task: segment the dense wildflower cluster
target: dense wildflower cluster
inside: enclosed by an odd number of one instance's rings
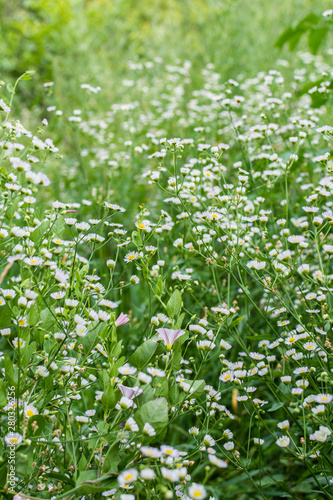
[[[134,78],[123,81],[125,90],[136,86],[136,100],[114,103],[103,116],[83,115],[79,109],[66,116],[50,103],[48,119],[33,133],[11,117],[11,103],[1,99],[0,338],[2,379],[0,383],[1,455],[0,471],[6,471],[10,445],[16,444],[16,492],[44,498],[87,498],[88,494],[124,500],[140,498],[220,499],[226,484],[242,498],[282,496],[312,498],[314,490],[331,499],[333,482],[332,429],[333,376],[332,372],[333,208],[332,127],[327,123],[333,70],[318,55],[300,54],[301,65],[290,82],[283,75],[284,60],[279,69],[223,83],[211,64],[202,71],[202,87],[187,93],[191,77],[191,63],[164,66],[162,59],[129,65]],[[62,119],[86,142],[78,161],[60,155],[54,141],[44,137],[49,126]],[[134,197],[139,196],[135,214],[122,184],[127,176]],[[56,181],[60,183],[60,201],[47,201]],[[84,183],[84,195],[63,189],[67,181],[71,187]],[[16,414],[16,434],[8,431],[10,411]],[[82,89],[96,95],[102,90],[83,83]],[[8,401],[8,389],[14,386],[15,400]],[[152,71],[150,88],[144,70]],[[63,179],[53,180],[55,170]]]

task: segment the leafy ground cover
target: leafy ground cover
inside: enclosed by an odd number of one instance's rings
[[[0,412],[2,441],[0,445],[0,485],[2,498],[100,499],[259,499],[290,498],[311,500],[333,498],[332,411],[332,328],[333,182],[331,106],[333,68],[324,42],[332,22],[332,10],[296,23],[279,38],[277,44],[294,46],[307,36],[310,49],[279,60],[257,73],[249,70],[232,78],[213,63],[184,57],[171,62],[157,53],[126,60],[110,90],[104,91],[105,78],[75,83],[73,101],[65,94],[62,107],[57,81],[45,81],[34,90],[34,75],[27,71],[14,83],[8,67],[9,84],[1,83],[0,266]],[[30,96],[31,106],[23,104]]]

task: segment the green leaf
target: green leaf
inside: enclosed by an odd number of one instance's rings
[[[182,305],[182,297],[179,291],[180,290],[175,290],[171,296],[167,304],[167,311],[170,318],[174,318],[174,316],[178,315],[181,309]]]
[[[260,334],[256,335],[250,335],[245,337],[249,340],[264,340],[266,339],[268,340],[272,337],[269,335],[263,334]]]
[[[30,307],[28,315],[28,323],[30,326],[34,326],[36,324],[37,320],[37,314],[36,307],[32,306],[33,307]]]
[[[296,49],[299,42],[303,35],[304,34],[308,31],[308,28],[306,27],[301,27],[296,30],[295,31],[293,36],[288,40],[289,46],[290,51],[294,51]]]
[[[118,358],[121,352],[123,347],[122,346],[123,341],[121,339],[118,343],[113,346],[110,352],[110,355],[115,358]]]
[[[276,41],[274,45],[274,46],[278,48],[282,48],[294,34],[294,30],[292,27],[288,27],[279,37]]]
[[[33,355],[36,351],[36,346],[37,346],[36,342],[32,342],[32,343],[25,347],[23,356],[22,356],[21,360],[21,364],[23,368],[27,367],[32,361],[32,357]]]
[[[141,430],[142,430],[145,423],[149,423],[154,428],[157,435],[164,430],[168,423],[168,405],[166,399],[162,397],[149,402],[145,403],[135,414],[134,418]]]
[[[108,374],[107,370],[103,369],[98,371],[98,378],[102,389],[104,390],[108,387],[110,382],[110,378]]]
[[[50,221],[43,221],[30,235],[30,239],[35,243],[39,242],[47,231],[49,229],[50,225]]]
[[[113,488],[118,485],[117,480],[112,478],[113,477],[107,475],[97,478],[97,469],[80,472],[79,476],[76,482],[76,486],[75,491],[80,495],[94,494],[101,491],[105,491]]]
[[[7,481],[7,476],[8,472],[7,469],[8,467],[6,463],[0,468],[0,486],[2,489],[5,485]]]
[[[10,203],[9,204],[10,208],[5,212],[5,217],[10,220],[12,218],[18,207],[18,204],[20,200],[18,196]]]
[[[318,87],[324,80],[323,76],[322,78],[321,78],[317,80],[308,82],[301,87],[297,92],[297,96],[301,96],[307,93],[312,88],[316,86]]]
[[[148,340],[138,347],[131,357],[129,358],[129,362],[140,370],[141,370],[147,365],[154,354],[157,348],[157,343],[152,340]]]
[[[160,275],[157,281],[155,290],[155,294],[157,297],[161,297],[163,293],[164,285],[163,279]]]
[[[313,13],[311,13],[306,16],[298,23],[297,27],[304,26],[312,26],[318,23],[320,19],[318,15]]]
[[[309,46],[311,53],[315,55],[318,51],[326,36],[328,32],[328,27],[318,27],[320,28],[315,28],[313,29],[309,32],[308,41]]]
[[[111,378],[112,377],[116,377],[118,374],[118,368],[119,368],[124,365],[125,361],[125,357],[123,355],[122,357],[115,361],[111,368],[109,372]]]
[[[167,378],[163,377],[158,379],[155,384],[156,390],[156,396],[160,397],[164,397],[167,398],[169,389],[168,382]]]
[[[118,400],[116,396],[116,393],[110,383],[109,385],[104,392],[101,400],[103,405],[108,409],[114,408]]]
[[[272,412],[277,410],[283,406],[284,406],[284,403],[280,402],[275,402],[270,409],[266,410],[269,412]]]
[[[132,241],[135,245],[138,248],[142,247],[143,244],[142,239],[139,233],[135,231],[133,231],[132,234]]]
[[[146,385],[143,389],[143,394],[142,392],[138,399],[140,405],[142,405],[149,401],[153,400],[154,398],[154,392],[151,386],[150,385]]]
[[[314,482],[312,478],[307,478],[309,479],[304,479],[293,487],[291,491],[293,492],[300,493],[304,493],[309,492],[313,493],[314,489]]]
[[[84,454],[82,454],[79,460],[78,465],[78,469],[79,471],[83,471],[86,470],[88,462],[88,461]]]
[[[87,354],[95,347],[96,343],[97,337],[94,331],[90,331],[92,332],[88,332],[88,334],[80,339],[80,343],[83,345],[83,351],[85,355],[89,355]]]
[[[21,477],[26,477],[26,475],[33,473],[33,462],[34,458],[32,446],[21,446],[15,455],[15,471],[18,477],[23,476]]]
[[[176,341],[173,346],[171,356],[171,361],[170,366],[172,370],[179,371],[180,369],[180,364],[182,356],[182,347],[181,349],[182,341],[182,337],[186,336],[184,335],[183,335],[183,336],[176,340]]]
[[[7,403],[6,386],[6,385],[4,380],[0,380],[0,407],[4,407]]]
[[[115,325],[112,326],[111,335],[111,342],[113,343],[117,343],[117,329]]]
[[[315,14],[311,13],[306,16],[295,26],[289,26],[279,37],[276,42],[274,46],[278,48],[282,48],[287,42],[291,51],[295,50],[302,36],[308,31],[310,31],[310,33],[315,30],[314,25],[318,24],[320,17]]]
[[[41,312],[40,317],[43,329],[47,331],[51,330],[51,328],[55,322],[56,321],[51,312],[46,308]]]
[[[5,375],[5,376],[7,383],[8,386],[16,386],[15,377],[16,379],[15,374],[14,367],[12,362],[7,354],[4,354]]]
[[[102,329],[102,330],[98,332],[98,335],[100,339],[105,340],[107,337],[110,329],[109,325],[108,325],[103,328]]]
[[[28,71],[24,73],[20,78],[20,80],[30,80],[35,73],[35,71]]]
[[[169,399],[172,406],[175,406],[181,402],[184,398],[184,393],[181,392],[177,383],[176,383],[170,387],[169,392]]]
[[[93,481],[97,479],[97,470],[93,469],[95,470],[88,470],[80,472],[80,473],[76,481],[76,486],[78,486],[87,481]],[[86,490],[85,493],[88,493]]]
[[[239,317],[232,321],[230,325],[228,326],[231,328],[237,326],[245,317],[245,315],[244,315],[240,317]]]
[[[298,44],[300,39],[307,30],[308,32],[309,28],[310,27],[299,25],[295,28],[290,27],[286,29],[278,39],[275,44],[275,47],[280,48],[281,48],[287,43],[289,44],[289,48],[291,51],[295,50]]]
[[[62,473],[52,471],[52,472],[43,475],[46,477],[57,479],[57,480],[62,482],[62,483],[74,486],[75,484],[71,478],[70,478],[66,475]]]
[[[322,93],[316,92],[312,94],[311,95],[311,104],[313,108],[319,108],[327,103],[328,99],[328,94],[326,93]]]
[[[0,324],[1,329],[7,328],[11,326],[12,324],[11,314],[12,314],[10,309],[7,304],[3,306],[1,306],[1,311]]]
[[[191,386],[190,392],[188,393],[191,397],[192,398],[196,398],[200,397],[204,390],[204,388],[206,384],[205,380],[195,380],[197,381],[189,380],[185,380],[183,381]]]
[[[103,463],[102,472],[104,473],[117,472],[118,468],[118,464],[120,463],[121,459],[119,454],[116,449],[115,451],[112,446],[111,445],[106,455]]]
[[[67,227],[62,217],[59,217],[54,224],[52,228],[53,231],[56,238],[63,239],[63,236],[67,229]]]
[[[28,423],[28,430],[29,436],[40,436],[46,424],[46,420],[44,416],[42,415],[34,415],[29,418]]]
[[[178,318],[176,323],[175,326],[176,331],[177,329],[181,329],[183,321],[185,317],[185,313],[182,313]],[[187,339],[182,338],[186,336],[184,336],[180,337],[183,339],[181,343],[185,340]],[[188,337],[189,336],[185,337],[188,338]]]

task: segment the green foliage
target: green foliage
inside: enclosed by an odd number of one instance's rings
[[[158,346],[157,343],[151,340],[148,340],[138,347],[134,353],[129,359],[130,363],[136,367],[141,370],[148,364],[155,352]]]
[[[140,428],[143,429],[144,425],[148,423],[153,427],[155,431],[157,436],[166,429],[168,422],[168,405],[167,400],[163,397],[144,403],[135,413],[135,419]]]
[[[173,319],[174,319],[175,316],[178,316],[181,310],[182,304],[182,298],[180,293],[179,290],[175,290],[167,303],[167,312],[169,316]]]
[[[0,2],[1,53],[0,140],[0,365],[0,496],[10,500],[15,493],[42,499],[124,497],[153,500],[174,497],[238,499],[283,498],[332,498],[332,280],[332,191],[332,66],[327,49],[333,15],[318,10],[331,7],[328,0],[319,6],[308,0],[264,2],[201,0],[188,1],[31,0]],[[11,458],[10,442],[16,451],[15,492],[7,477]],[[291,20],[315,10],[289,27]]]
[[[330,15],[325,19],[311,12],[295,25],[289,27],[280,35],[275,44],[276,47],[281,48],[287,43],[289,44],[289,49],[292,51],[296,49],[301,39],[305,35],[307,35],[308,45],[312,54],[317,54],[320,48],[333,25],[332,15]]]

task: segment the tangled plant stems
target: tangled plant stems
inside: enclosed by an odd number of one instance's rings
[[[76,110],[68,117],[50,104],[48,119],[33,133],[11,115],[10,97],[1,99],[1,219],[0,223],[1,293],[0,299],[1,367],[0,395],[2,443],[1,447],[0,486],[7,497],[67,499],[82,498],[148,499],[293,498],[333,498],[332,413],[332,309],[333,201],[331,101],[331,68],[318,56],[300,55],[301,64],[288,84],[282,70],[271,70],[254,78],[222,83],[212,64],[202,70],[203,87],[190,92],[191,63],[164,66],[162,60],[148,61],[154,75],[150,87],[142,64],[129,64],[136,86],[136,101],[113,104],[105,114]],[[70,152],[61,158],[53,140],[45,137],[47,128],[54,134],[60,124],[73,127],[78,144],[86,144],[74,162]],[[10,445],[15,445],[15,479],[13,487],[7,481]],[[50,201],[52,175],[61,195],[59,201]],[[135,216],[128,194],[145,201]],[[9,413],[15,409],[16,433],[9,433]],[[306,92],[299,92],[301,83],[318,82]],[[96,95],[101,91],[86,84],[81,90]],[[9,388],[15,387],[14,404],[7,400]],[[313,106],[313,95],[322,98],[322,106]],[[89,183],[81,183],[83,170]]]

